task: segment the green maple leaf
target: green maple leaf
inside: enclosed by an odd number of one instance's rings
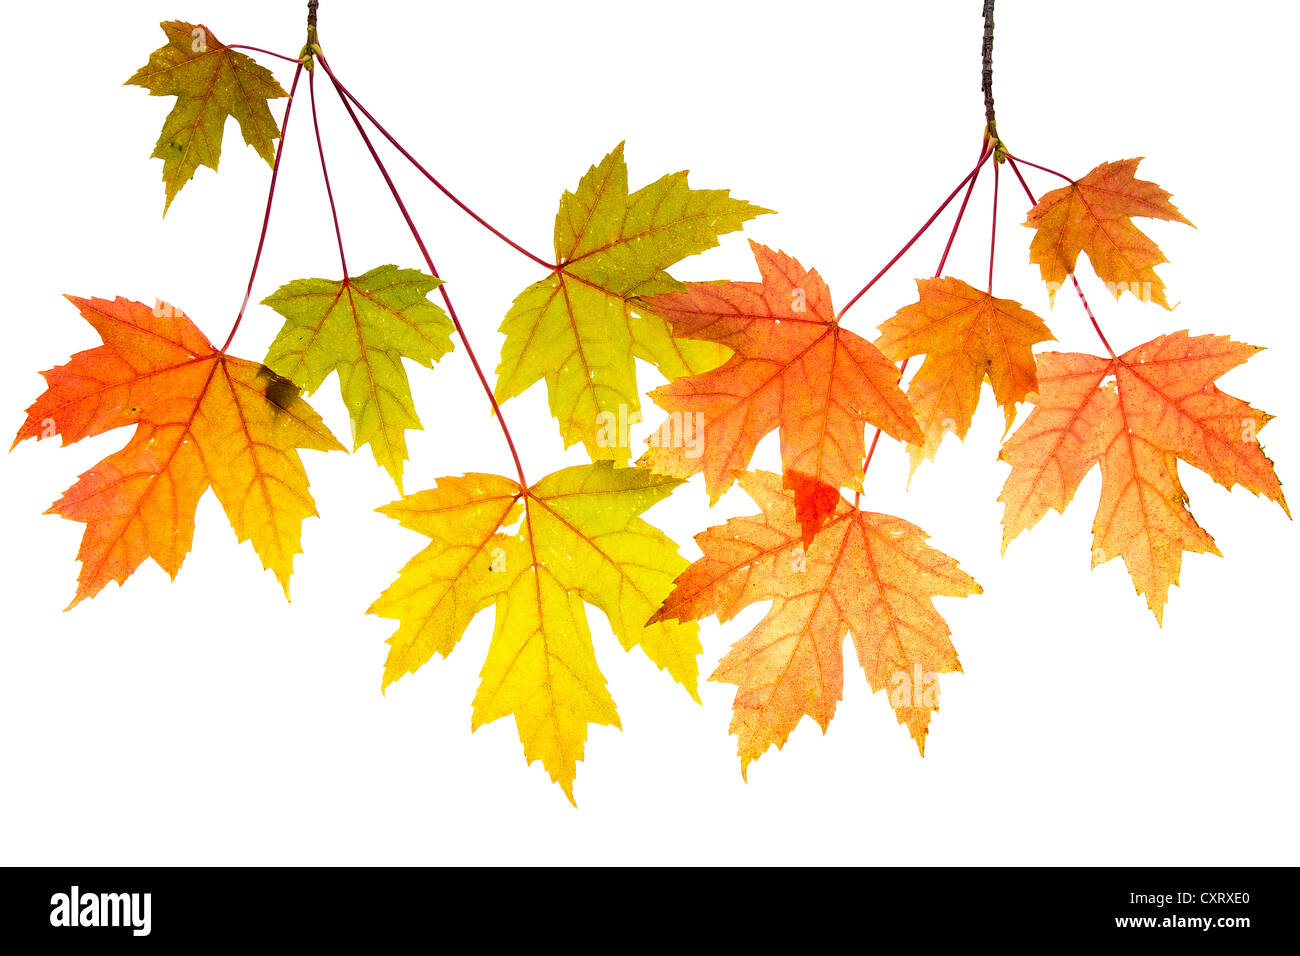
[[[400,492],[403,464],[407,458],[405,430],[420,428],[402,358],[409,358],[429,368],[453,348],[450,336],[455,327],[442,309],[426,298],[442,282],[417,270],[385,265],[340,281],[316,278],[293,280],[262,301],[287,319],[267,354],[265,365],[312,394],[332,372],[337,372],[343,401],[350,414],[355,449],[368,443],[377,463],[389,472]]]
[[[151,95],[170,95],[178,97],[164,124],[152,156],[164,160],[163,176],[166,196],[164,214],[181,188],[192,178],[200,164],[217,170],[226,118],[233,116],[239,123],[245,142],[254,148],[268,164],[274,163],[274,143],[280,132],[266,101],[288,95],[270,72],[249,57],[224,45],[204,26],[178,21],[160,23],[169,42],[152,53],[148,62],[125,82],[148,89]]]
[[[556,218],[554,243],[558,269],[517,296],[500,329],[506,334],[495,392],[500,402],[517,395],[541,379],[546,381],[551,412],[558,421],[566,447],[582,441],[592,458],[626,462],[630,450],[609,440],[609,423],[640,414],[635,357],[655,365],[669,380],[709,370],[725,360],[730,351],[713,343],[675,339],[668,324],[651,310],[639,297],[685,289],[664,270],[680,260],[717,245],[717,236],[743,228],[744,221],[771,211],[730,197],[728,190],[690,189],[686,172],[672,173],[630,194],[621,144],[581,179],[576,192],[564,192]]]
[[[639,645],[650,660],[683,685],[696,701],[697,659],[701,649],[695,624],[670,621],[647,624],[687,565],[671,540],[637,515],[668,495],[680,481],[636,468],[616,468],[607,461],[555,471],[523,491],[513,479],[479,473],[439,479],[436,488],[413,494],[378,510],[433,541],[406,565],[398,578],[370,608],[370,613],[401,622],[391,639],[383,686],[426,663],[436,653],[449,656],[473,617],[495,604],[495,628],[473,705],[473,728],[513,714],[528,762],[538,758],[571,799],[577,760],[582,760],[588,724],[620,725],[617,712],[596,661],[583,603],[603,610],[614,634],[627,651]],[[501,531],[519,523],[515,534]]]

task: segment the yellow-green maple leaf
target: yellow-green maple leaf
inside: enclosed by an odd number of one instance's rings
[[[686,172],[672,173],[630,194],[621,144],[583,177],[575,192],[564,192],[556,218],[554,243],[557,267],[548,277],[527,288],[514,301],[500,329],[505,335],[495,396],[503,402],[543,379],[566,446],[582,441],[592,458],[625,462],[631,453],[613,424],[638,418],[640,406],[634,361],[637,357],[656,366],[669,380],[710,370],[723,362],[730,352],[714,343],[675,339],[667,323],[651,311],[639,297],[685,289],[664,270],[680,260],[717,245],[717,236],[743,228],[744,221],[770,211],[730,197],[728,190],[690,189]]]
[[[604,611],[613,632],[627,651],[639,645],[651,661],[681,683],[696,700],[698,641],[696,624],[674,622],[645,623],[669,593],[675,577],[688,566],[672,541],[637,515],[669,494],[680,481],[635,468],[617,468],[607,461],[555,471],[524,490],[514,480],[480,473],[439,479],[435,488],[407,496],[379,510],[433,541],[406,565],[395,582],[372,605],[370,613],[401,622],[392,637],[383,679],[384,686],[428,661],[434,653],[449,655],[472,619],[483,609],[496,605],[495,627],[473,706],[472,728],[513,714],[528,763],[538,759],[571,800],[577,761],[583,758],[588,724],[621,725],[596,660],[583,603]]]
[[[178,99],[166,119],[151,157],[162,158],[166,197],[164,214],[177,193],[192,178],[200,164],[217,170],[226,118],[233,116],[239,123],[244,139],[271,165],[275,159],[273,145],[280,132],[266,101],[288,95],[270,72],[249,57],[222,44],[205,26],[175,20],[160,24],[169,42],[152,53],[148,62],[125,82],[148,89],[151,95],[174,95]]]
[[[402,358],[407,357],[429,368],[452,348],[450,336],[455,327],[442,309],[426,298],[442,282],[417,270],[385,265],[340,281],[315,278],[291,281],[263,301],[287,319],[266,356],[267,367],[313,394],[331,372],[337,371],[343,400],[350,413],[355,449],[369,443],[376,462],[387,470],[401,491],[402,466],[407,458],[405,430],[420,428]]]

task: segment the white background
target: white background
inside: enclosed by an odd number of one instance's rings
[[[986,588],[982,597],[940,601],[966,672],[947,678],[924,760],[849,655],[844,699],[826,737],[808,720],[741,778],[728,725],[733,687],[704,682],[701,708],[638,653],[622,652],[599,613],[589,613],[597,652],[626,729],[592,728],[573,809],[536,763],[526,768],[511,720],[469,733],[470,704],[492,626],[485,611],[453,654],[378,692],[390,623],[362,613],[423,541],[372,511],[395,492],[368,454],[305,454],[321,518],[306,522],[290,605],[209,496],[200,504],[195,547],[174,584],[153,564],[70,612],[81,525],[41,513],[77,475],[126,441],[122,431],[69,446],[28,442],[0,461],[4,625],[0,645],[0,861],[38,864],[575,862],[1136,863],[1296,863],[1295,528],[1276,505],[1179,467],[1196,515],[1226,557],[1189,555],[1160,629],[1118,559],[1090,573],[1090,527],[1100,482],[1094,470],[1064,517],[1053,513],[999,556],[1000,419],[987,392],[973,431],[906,484],[905,456],[886,439],[868,476],[867,505],[918,522]],[[323,0],[321,40],[339,76],[450,188],[522,243],[547,256],[556,202],[590,165],[625,138],[633,189],[672,170],[776,210],[746,232],[819,268],[842,303],[896,251],[973,163],[982,126],[978,0],[935,3],[351,3]],[[1145,154],[1140,174],[1165,186],[1197,227],[1143,222],[1172,262],[1160,268],[1177,311],[1109,299],[1084,265],[1080,274],[1117,350],[1184,327],[1270,347],[1220,384],[1279,418],[1261,436],[1285,483],[1299,475],[1295,219],[1294,6],[1094,2],[1086,6],[1003,0],[998,9],[996,92],[1001,133],[1016,153],[1079,177],[1099,162]],[[171,101],[120,85],[163,40],[159,19],[204,20],[220,40],[298,53],[304,3],[96,3],[14,4],[6,12],[3,266],[6,282],[0,424],[12,435],[43,383],[37,374],[98,340],[61,293],[174,301],[220,344],[243,296],[270,172],[229,123],[220,175],[202,169],[162,220],[161,162],[147,158]],[[392,165],[486,366],[494,368],[504,310],[542,271],[475,225],[394,157]],[[462,351],[411,375],[427,431],[412,436],[407,491],[467,470],[511,471]],[[292,278],[338,273],[304,96],[295,107],[257,300]],[[352,271],[391,261],[418,268],[417,251],[328,87],[317,89]],[[1028,261],[1023,196],[1005,175],[995,291],[1043,314],[1066,351],[1098,348],[1077,300],[1064,291],[1054,310]],[[948,217],[850,315],[849,326],[869,336],[934,269]],[[540,386],[505,407],[532,475],[583,461],[580,447],[563,453]],[[650,514],[694,558],[693,532],[752,507],[738,490],[709,512],[698,478]],[[991,176],[982,179],[947,272],[983,283]],[[673,269],[681,279],[757,277],[743,235]],[[703,623],[703,673],[763,614],[760,606],[726,626]],[[232,351],[260,359],[278,327],[274,313],[253,306]],[[338,435],[349,432],[334,378],[312,400]],[[756,463],[776,466],[776,442],[765,442]],[[287,88],[292,67],[263,57]],[[1058,183],[1033,172],[1038,193]]]

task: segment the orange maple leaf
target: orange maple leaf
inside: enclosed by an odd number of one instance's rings
[[[1079,251],[1086,252],[1094,271],[1108,286],[1117,300],[1124,290],[1169,309],[1161,279],[1156,274],[1153,267],[1168,261],[1154,242],[1133,224],[1131,217],[1147,217],[1191,224],[1169,200],[1171,194],[1153,183],[1134,178],[1140,157],[1099,165],[1080,180],[1045,194],[1030,212],[1024,225],[1037,230],[1030,247],[1030,262],[1038,265],[1052,297],[1067,277],[1074,272]]]
[[[805,550],[793,493],[783,490],[778,475],[756,472],[737,475],[740,484],[762,509],[759,515],[736,518],[696,536],[704,555],[677,578],[672,592],[652,620],[696,620],[713,613],[724,623],[753,602],[772,601],[766,617],[730,650],[710,679],[738,685],[730,730],[738,736],[742,773],[773,744],[780,748],[804,715],[812,716],[825,732],[842,693],[843,641],[849,632],[872,691],[888,688],[899,724],[905,724],[922,754],[931,714],[938,709],[937,674],[961,670],[949,629],[929,599],[939,595],[958,597],[980,593],[981,588],[949,557],[928,546],[924,531],[900,518],[862,511],[840,497],[830,519]]]
[[[1007,431],[1014,422],[1018,403],[1036,388],[1033,344],[1054,338],[1040,318],[1013,300],[996,298],[956,278],[917,279],[919,298],[882,324],[876,346],[890,359],[898,362],[921,354],[927,356],[906,390],[924,435],[924,442],[909,446],[913,472],[925,458],[933,458],[946,432],[954,431],[960,440],[967,434],[986,376],[992,387],[996,401],[1003,408]]]
[[[717,369],[676,380],[650,394],[671,416],[652,436],[645,460],[658,472],[684,478],[703,470],[707,489],[714,502],[731,485],[733,473],[745,469],[760,439],[779,427],[785,487],[796,492],[796,506],[806,541],[836,509],[841,487],[860,489],[866,424],[874,424],[901,441],[923,440],[907,399],[897,385],[898,369],[868,341],[839,325],[827,286],[815,270],[805,270],[796,259],[751,241],[762,282],[691,282],[685,292],[658,294],[647,299],[652,309],[672,325],[675,336],[720,343],[735,354]]]
[[[1217,378],[1260,350],[1218,335],[1190,336],[1185,331],[1164,335],[1114,358],[1074,353],[1041,353],[1036,407],[1003,447],[1000,458],[1013,466],[998,500],[1005,502],[1003,548],[1051,509],[1063,512],[1086,474],[1099,462],[1102,470],[1100,502],[1094,525],[1093,567],[1120,555],[1159,622],[1171,584],[1177,584],[1183,552],[1219,553],[1210,535],[1200,527],[1187,507],[1188,497],[1177,476],[1177,458],[1197,467],[1229,490],[1239,484],[1280,504],[1289,513],[1277,475],[1255,436],[1271,417],[1214,386]]]
[[[273,570],[287,593],[293,558],[300,551],[301,520],[316,513],[297,448],[343,449],[312,408],[299,397],[298,388],[260,364],[228,356],[214,347],[184,313],[124,299],[69,298],[105,343],[74,355],[69,363],[43,373],[49,387],[32,405],[15,441],[61,435],[65,445],[127,424],[138,426],[127,445],[86,472],[49,510],[87,525],[78,556],[82,566],[73,605],[99,592],[110,580],[121,584],[149,556],[174,578],[192,543],[196,505],[209,486],[214,490],[240,540],[250,540],[266,568]]]

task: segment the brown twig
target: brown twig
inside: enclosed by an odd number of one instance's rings
[[[997,133],[995,110],[992,87],[993,79],[992,55],[994,36],[994,21],[993,17],[995,0],[984,0],[983,10],[984,28],[982,51],[982,82],[981,86],[984,97],[986,117],[986,132],[993,146],[995,163],[1004,162],[1005,148]]]

